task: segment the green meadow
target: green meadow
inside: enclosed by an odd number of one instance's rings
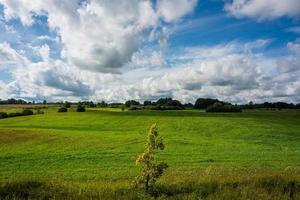
[[[300,111],[294,110],[269,111],[257,110],[245,111],[241,113],[208,113],[197,110],[169,111],[121,111],[121,109],[111,109],[89,108],[86,112],[76,113],[74,107],[66,113],[57,113],[57,107],[50,107],[43,110],[45,114],[0,119],[0,199],[147,199],[151,198],[168,199],[300,199]],[[155,198],[148,196],[141,191],[136,191],[132,185],[133,178],[139,173],[139,169],[135,164],[135,157],[143,151],[148,129],[152,123],[156,123],[160,134],[163,138],[166,146],[165,150],[158,154],[158,158],[168,163],[169,167],[158,183],[158,194]],[[22,109],[20,107],[2,106],[0,111],[11,112]]]

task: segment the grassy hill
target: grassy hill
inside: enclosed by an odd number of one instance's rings
[[[30,197],[43,198],[45,194],[50,198],[75,197],[85,199],[91,198],[109,197],[117,199],[139,199],[148,197],[131,189],[131,182],[138,173],[138,169],[135,165],[135,157],[143,151],[147,131],[152,123],[157,123],[160,134],[164,139],[166,146],[165,151],[160,154],[159,158],[167,162],[170,166],[160,182],[161,198],[209,198],[240,197],[262,199],[271,196],[278,199],[299,197],[300,189],[300,112],[293,110],[271,111],[246,111],[242,113],[207,113],[195,110],[175,111],[122,111],[118,109],[89,109],[83,113],[77,113],[72,109],[66,113],[57,113],[57,107],[51,107],[44,110],[46,114],[0,119],[0,197]],[[5,106],[0,107],[0,111],[12,112],[21,108]]]

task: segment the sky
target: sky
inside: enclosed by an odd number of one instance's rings
[[[19,98],[29,101],[78,101],[85,100],[115,102],[123,102],[130,99],[141,101],[148,100],[156,100],[163,97],[170,97],[185,102],[194,102],[198,97],[213,98],[240,104],[252,101],[256,103],[281,101],[299,103],[300,99],[300,0],[294,0],[123,0],[0,0],[0,99]]]

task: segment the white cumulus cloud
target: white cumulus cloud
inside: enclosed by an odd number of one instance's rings
[[[225,4],[225,10],[235,17],[240,18],[246,17],[253,18],[260,20],[269,20],[282,17],[286,17],[299,19],[300,15],[300,4],[299,0],[233,0],[229,3]]]

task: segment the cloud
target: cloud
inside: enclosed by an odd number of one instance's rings
[[[286,31],[294,33],[300,34],[300,26],[296,26],[294,27],[293,27],[286,29]]]
[[[192,12],[197,3],[197,0],[158,0],[158,11],[159,13],[166,22],[173,22],[178,20],[182,17]]]
[[[228,3],[225,4],[225,10],[235,17],[240,18],[246,17],[260,20],[270,20],[282,17],[287,17],[292,18],[299,19],[300,15],[300,4],[298,0],[286,0],[282,1],[274,0],[232,0],[232,2]]]
[[[120,67],[122,67],[132,60],[132,56],[149,37],[151,32],[161,32],[155,35],[165,35],[165,31],[164,23],[173,23],[192,11],[196,5],[197,0],[178,0],[174,1],[166,0],[159,0],[156,7],[152,1],[134,0],[127,1],[111,0],[104,0],[100,1],[94,0],[87,1],[80,4],[76,1],[60,0],[52,0],[48,1],[42,0],[33,0],[29,2],[25,0],[0,0],[0,3],[4,5],[4,15],[6,20],[18,17],[25,26],[31,26],[35,21],[35,16],[47,16],[48,26],[57,32],[61,40],[63,57],[67,59],[70,64],[90,71],[118,73]]]
[[[51,96],[68,96],[72,97],[81,96],[88,96],[94,92],[87,83],[79,77],[80,72],[74,68],[61,61],[57,60],[53,61],[48,59],[49,49],[46,45],[37,49],[43,58],[42,61],[35,63],[29,61],[27,57],[16,51],[7,43],[0,43],[0,68],[5,68],[12,76],[14,80],[1,87],[2,94],[7,97],[15,97],[29,99],[37,98],[38,100],[46,97],[51,98]]]
[[[120,102],[130,99],[134,99],[142,101],[148,99],[155,100],[161,97],[172,97],[185,102],[194,102],[197,97],[212,97],[238,103],[246,103],[252,100],[257,102],[272,101],[292,101],[296,102],[300,100],[300,75],[299,64],[300,44],[298,40],[287,43],[288,55],[278,58],[267,57],[260,52],[258,48],[263,48],[270,42],[260,40],[248,43],[232,42],[224,45],[190,47],[184,48],[174,53],[174,55],[166,58],[173,65],[165,67],[164,64],[160,67],[142,66],[126,70],[121,74],[106,74],[78,69],[60,60],[45,59],[35,63],[31,62],[23,55],[13,49],[7,44],[0,44],[2,55],[6,55],[7,63],[14,63],[10,70],[14,80],[2,86],[1,92],[2,98],[12,97],[41,100],[45,98],[50,101],[73,100],[79,100],[88,99],[98,101]],[[157,54],[153,51],[149,51],[150,55]]]

